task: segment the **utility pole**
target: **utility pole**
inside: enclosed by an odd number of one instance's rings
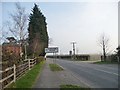
[[[73,57],[75,60],[75,46],[76,42],[71,42],[71,43],[73,46]]]

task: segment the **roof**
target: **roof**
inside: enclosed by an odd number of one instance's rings
[[[20,46],[20,44],[14,43],[3,43],[2,46]]]
[[[7,37],[8,40],[17,40],[13,37]]]
[[[120,50],[120,46],[118,46],[117,50]]]

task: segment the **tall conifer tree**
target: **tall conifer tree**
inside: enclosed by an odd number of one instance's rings
[[[28,54],[35,56],[40,56],[40,55],[44,56],[45,54],[44,50],[47,46],[48,48],[48,39],[47,26],[46,19],[45,17],[40,10],[36,4],[34,4],[34,7],[31,14],[30,13],[29,21],[29,25],[28,29],[29,35],[29,43],[30,49],[29,47],[30,51],[29,51],[30,53]]]

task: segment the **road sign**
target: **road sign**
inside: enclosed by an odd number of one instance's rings
[[[50,48],[45,48],[45,53],[57,53],[58,51],[58,47],[48,47]]]

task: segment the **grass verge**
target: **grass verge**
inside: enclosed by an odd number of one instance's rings
[[[49,66],[52,72],[53,71],[62,71],[64,69],[59,66],[60,65],[54,64],[49,64]]]
[[[30,71],[27,72],[27,73],[14,83],[13,83],[7,88],[32,88],[32,86],[33,86],[40,71],[42,70],[42,66],[44,65],[45,61],[43,61],[33,67]]]
[[[60,85],[60,90],[90,90],[90,88],[83,88],[77,85],[72,85],[69,84],[65,85]]]
[[[92,64],[118,64],[118,62],[116,62],[104,61],[100,62],[102,61],[97,61],[99,62],[95,62]]]

